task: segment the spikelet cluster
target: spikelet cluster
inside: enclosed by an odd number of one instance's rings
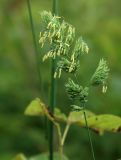
[[[71,25],[63,20],[62,21],[60,17],[50,14],[52,13],[50,12],[45,11],[41,13],[41,17],[44,28],[44,29],[40,34],[39,42],[41,45],[42,48],[46,42],[49,42],[50,46],[51,46],[49,51],[43,56],[43,61],[44,61],[49,58],[53,58],[54,60],[57,56],[58,58],[57,68],[54,75],[54,78],[60,78],[62,71],[64,71],[70,73],[75,73],[79,67],[80,55],[85,54],[83,53],[88,53],[89,49],[87,45],[83,40],[82,37],[79,37],[74,43],[75,37],[75,28]],[[73,48],[72,50],[70,49]]]
[[[91,79],[91,84],[95,86],[99,85],[103,85],[102,92],[105,93],[107,89],[106,82],[107,79],[109,74],[109,69],[107,63],[107,61],[103,59],[102,58],[99,62],[98,66]]]
[[[76,41],[73,52],[72,56],[73,54],[77,59],[78,56],[86,53],[87,55],[89,51],[89,48],[87,44],[86,44],[82,38],[83,37],[79,37]]]
[[[75,36],[75,28],[71,25],[67,23],[64,21],[60,22],[60,17],[54,15],[53,17],[51,13],[52,12],[48,12],[44,11],[41,15],[42,21],[45,25],[44,24],[45,30],[42,32],[40,32],[40,37],[39,42],[41,45],[42,48],[47,41],[48,41],[51,46],[51,49],[44,55],[43,60],[44,61],[49,58],[56,58],[56,56],[59,56],[68,54],[68,52],[73,41]]]
[[[88,87],[83,87],[78,84],[76,84],[73,80],[69,78],[68,83],[64,86],[66,87],[66,91],[70,100],[78,100],[82,103],[86,103],[87,101],[88,91]]]
[[[62,70],[63,71],[70,73],[75,73],[78,69],[80,65],[80,56],[84,54],[88,54],[89,50],[88,46],[87,45],[83,40],[81,36],[80,39],[79,37],[75,43],[75,45],[73,51],[69,54],[67,55],[69,56],[66,56],[60,59],[58,63],[57,64],[57,69],[55,73],[55,77],[54,75],[55,79],[56,77],[60,78]]]
[[[54,78],[58,78],[56,77],[60,78],[62,71],[69,73],[75,73],[79,67],[79,62],[74,62],[76,61],[69,60],[66,58],[62,57],[61,60],[58,61],[56,70],[54,76]]]

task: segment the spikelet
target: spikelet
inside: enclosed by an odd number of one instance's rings
[[[69,73],[73,73],[73,74],[77,71],[79,67],[79,63],[78,62],[70,61],[66,58],[62,57],[64,58],[60,58],[62,59],[58,61],[56,71],[54,78],[60,78],[61,76],[62,71]]]
[[[77,84],[71,79],[69,77],[68,83],[64,86],[66,87],[66,91],[70,100],[78,100],[82,103],[86,103],[87,101],[88,91],[88,87],[84,87],[84,88],[81,86]]]
[[[98,66],[96,70],[91,79],[91,84],[95,86],[100,85],[102,85],[103,86],[102,91],[104,94],[107,90],[106,81],[108,77],[109,73],[109,70],[111,69],[108,68],[107,61],[103,59],[102,58],[99,62]]]

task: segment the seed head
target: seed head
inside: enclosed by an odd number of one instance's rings
[[[70,100],[78,100],[82,103],[86,103],[87,101],[88,91],[88,87],[83,88],[83,87],[77,84],[71,79],[69,77],[68,83],[64,86],[66,87],[66,91]]]
[[[107,63],[104,59],[101,59],[99,62],[99,64],[96,70],[91,79],[91,84],[95,86],[99,85],[103,85],[103,87],[102,92],[105,93],[107,89],[106,82],[106,81],[108,77],[110,68],[109,70]]]

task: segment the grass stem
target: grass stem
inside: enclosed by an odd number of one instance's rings
[[[41,80],[40,71],[40,65],[39,54],[37,44],[35,30],[32,16],[32,12],[31,7],[30,0],[27,0],[27,4],[29,17],[31,28],[33,40],[34,47],[36,56],[37,69],[39,78],[39,80]]]
[[[88,134],[90,145],[92,156],[93,160],[95,160],[95,156],[94,151],[92,140],[89,127],[88,124],[86,114],[84,106],[85,107],[84,105],[83,108],[83,112],[86,126]]]
[[[52,59],[51,75],[51,83],[50,98],[50,109],[53,114],[56,100],[56,81],[54,77],[54,75],[56,67],[56,59]],[[53,147],[54,149],[53,144],[53,124],[50,120],[49,122],[49,160],[53,160]],[[53,10],[52,8],[53,12],[53,16],[54,14],[57,15],[58,13],[58,0],[53,0]]]
[[[67,123],[67,124],[64,131],[61,143],[63,146],[65,141],[69,128],[70,128],[70,123]]]

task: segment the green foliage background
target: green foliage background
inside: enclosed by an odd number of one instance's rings
[[[50,62],[41,63],[41,57],[40,60],[40,69],[41,75],[39,80],[36,64],[36,58],[34,50],[32,37],[26,1],[22,0],[1,0],[0,3],[0,160],[8,160],[13,158],[16,153],[23,152],[27,155],[38,154],[36,153],[48,151],[47,144],[44,120],[37,118],[30,118],[23,115],[26,106],[30,101],[36,97],[41,97],[48,105],[48,94],[50,86],[50,70],[49,72]],[[121,102],[121,50],[121,12],[120,8],[121,4],[121,0],[73,0],[60,0],[59,12],[62,17],[76,27],[77,34],[81,34],[88,44],[90,49],[90,54],[82,57],[79,77],[82,84],[86,84],[86,83],[94,71],[98,63],[99,59],[103,57],[106,58],[111,69],[110,74],[108,89],[107,93],[104,95],[100,93],[100,89],[94,89],[90,94],[89,101],[87,105],[87,108],[97,113],[109,113],[121,116],[121,108],[120,110]],[[121,143],[120,139],[121,135],[120,133],[115,134],[107,133],[103,136],[99,136],[94,133],[92,133],[93,140],[96,156],[98,160],[116,160],[121,157]],[[66,143],[65,152],[71,159],[78,160],[83,159],[87,160],[91,157],[88,139],[86,130],[74,126],[70,131]],[[31,0],[33,15],[37,38],[38,41],[40,26],[40,12],[43,10],[51,10],[52,6],[52,0]],[[69,102],[63,86],[67,78],[66,74],[64,79],[64,77],[58,81],[57,96],[57,106],[67,113],[69,109]],[[41,51],[39,45],[38,48],[41,56]],[[55,150],[57,147],[55,144]]]

